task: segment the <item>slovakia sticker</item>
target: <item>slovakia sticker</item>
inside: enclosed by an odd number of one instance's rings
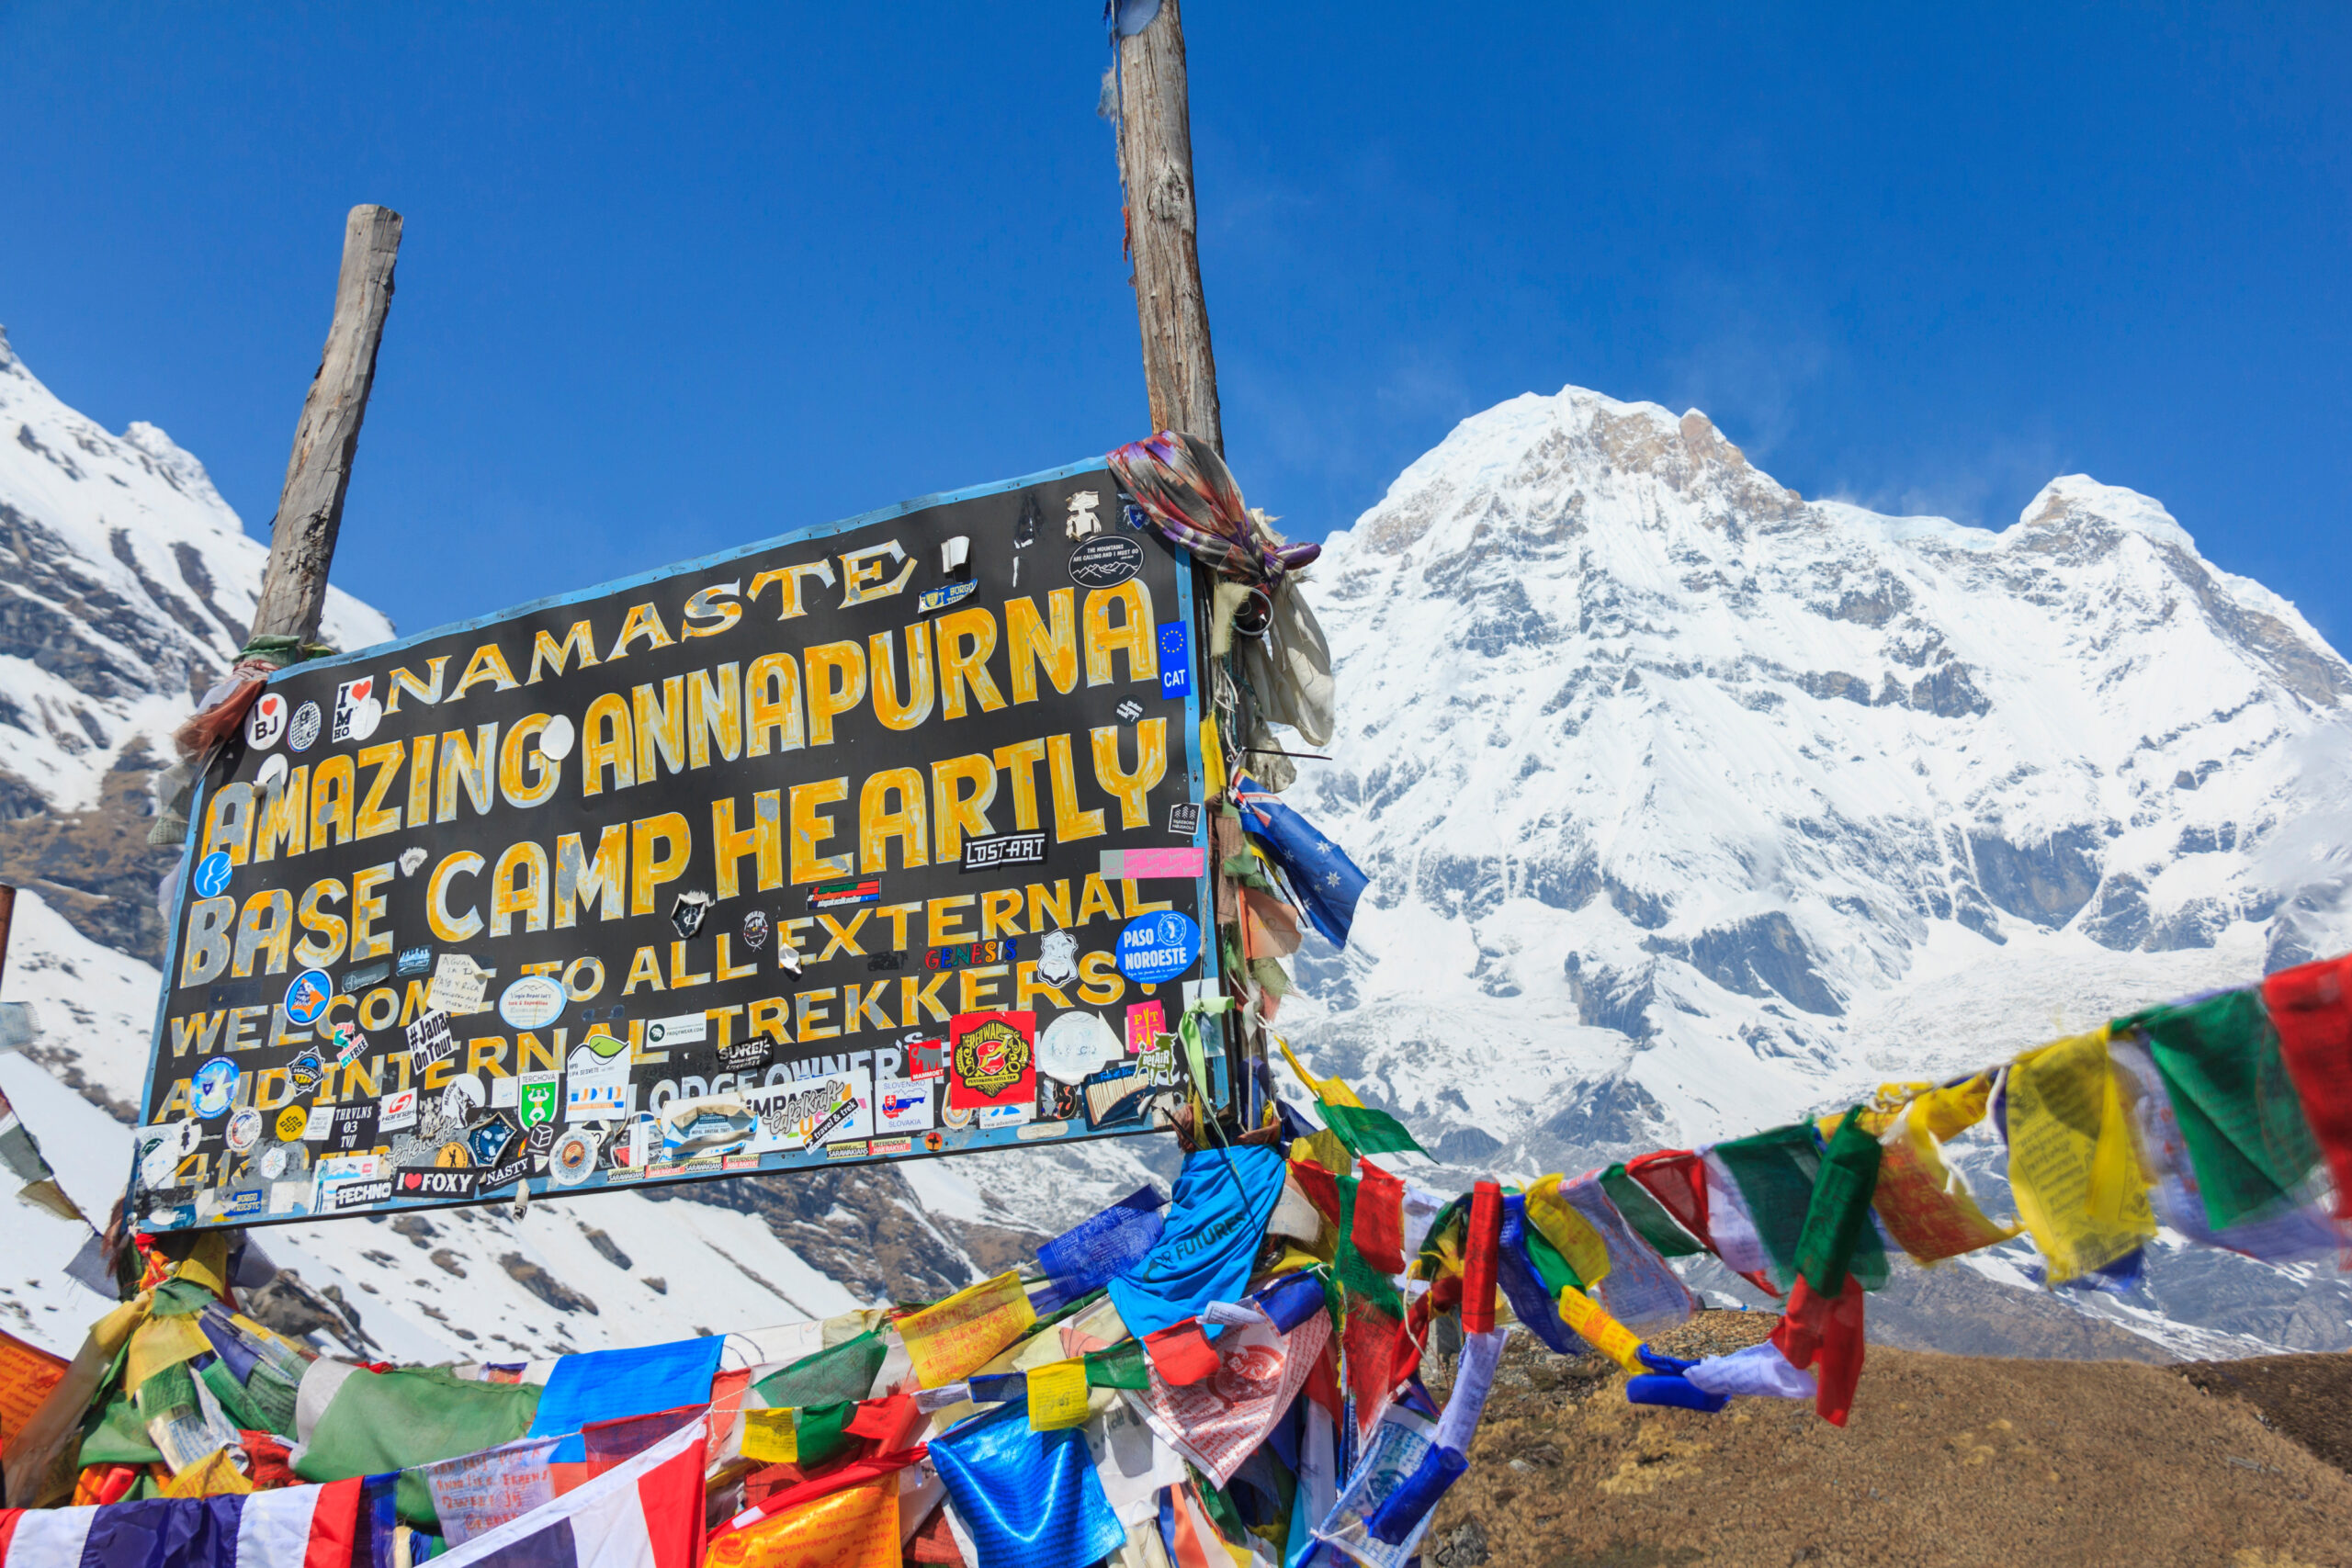
[[[1193,920],[1181,912],[1168,910],[1138,917],[1122,929],[1117,944],[1117,965],[1122,976],[1140,984],[1156,984],[1176,978],[1193,964],[1200,951],[1200,930]]]

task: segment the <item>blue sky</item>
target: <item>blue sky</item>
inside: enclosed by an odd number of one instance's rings
[[[2314,6],[1265,6],[1195,0],[1187,16],[1204,263],[1232,461],[1250,496],[1306,535],[1346,525],[1459,418],[1521,392],[1570,383],[1708,412],[1760,465],[1800,491],[2005,525],[2052,474],[2080,470],[2159,496],[2216,561],[2282,591],[2341,643],[2352,626],[2326,587],[2352,577],[2352,503],[2341,477],[2352,388],[2352,8]],[[109,428],[148,418],[199,456],[255,531],[266,525],[328,315],[344,211],[377,199],[407,216],[399,283],[335,572],[410,630],[908,497],[1048,468],[1144,434],[1146,416],[1108,130],[1092,113],[1106,49],[1089,0],[995,6],[96,6],[0,1],[0,317],[35,372]]]

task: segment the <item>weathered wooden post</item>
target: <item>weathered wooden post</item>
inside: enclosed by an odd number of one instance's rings
[[[381,206],[362,204],[348,214],[334,311],[318,370],[304,401],[274,524],[270,554],[249,640],[277,635],[312,641],[318,631],[354,457],[370,393],[384,322],[394,288],[393,272],[402,228],[401,215]]]
[[[1216,368],[1197,249],[1197,210],[1190,133],[1187,62],[1179,0],[1114,0],[1116,146],[1125,205],[1125,234],[1136,301],[1152,430],[1178,430],[1204,441],[1224,455]],[[1223,1021],[1238,1032],[1252,1067],[1265,1055],[1264,1031],[1243,1001]],[[1214,911],[1234,908],[1238,903],[1217,857],[1212,827],[1210,863]],[[1219,964],[1227,994],[1246,998],[1246,979]],[[1206,604],[1214,576],[1194,561],[1194,592]],[[1254,1097],[1248,1086],[1234,1085],[1233,1107],[1245,1120]],[[1215,689],[1213,681],[1201,686],[1204,709]],[[1204,672],[1212,663],[1205,646],[1199,654]],[[1136,16],[1148,12],[1149,17],[1129,35]],[[1204,941],[1221,942],[1213,920]]]

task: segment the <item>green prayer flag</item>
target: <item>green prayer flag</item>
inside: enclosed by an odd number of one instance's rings
[[[161,1462],[163,1456],[152,1440],[128,1393],[118,1390],[113,1398],[93,1413],[94,1418],[85,1424],[76,1463],[80,1466],[108,1464],[141,1465]]]
[[[1833,1300],[1840,1295],[1862,1235],[1873,1233],[1871,1207],[1883,1151],[1876,1138],[1861,1127],[1860,1106],[1849,1111],[1827,1144],[1812,1192],[1796,1253],[1797,1270],[1818,1296]],[[1883,1283],[1884,1267],[1883,1252],[1880,1260],[1880,1283]],[[1857,1270],[1867,1290],[1871,1280]]]
[[[1582,1292],[1590,1289],[1568,1261],[1531,1220],[1521,1226],[1521,1242],[1530,1263],[1544,1283],[1547,1296],[1556,1300],[1562,1287],[1572,1287]]]
[[[823,1463],[848,1449],[855,1440],[845,1430],[857,1413],[858,1404],[853,1400],[799,1408],[795,1412],[796,1462],[805,1470]]]
[[[1732,1175],[1770,1263],[1773,1281],[1783,1292],[1792,1287],[1798,1274],[1798,1256],[1822,1163],[1820,1143],[1811,1123],[1799,1122],[1714,1145],[1710,1151]],[[1848,1267],[1870,1291],[1886,1282],[1886,1261],[1875,1225],[1867,1225],[1859,1235]]]
[[[1405,1152],[1426,1153],[1395,1117],[1377,1110],[1325,1102],[1318,1107],[1326,1123],[1356,1157],[1385,1152]]]
[[[2215,1230],[2271,1216],[2305,1200],[2304,1187],[2321,1156],[2284,1065],[2278,1036],[2256,989],[2244,989],[2178,1006],[2153,1008],[2114,1022],[2114,1032],[2135,1028],[2145,1036],[2185,1143],[2209,1223]]]
[[[223,1414],[232,1425],[241,1430],[275,1430],[267,1424],[267,1419],[248,1397],[245,1389],[238,1382],[226,1362],[216,1356],[197,1375],[201,1378],[220,1406]]]
[[[1149,1389],[1148,1367],[1145,1348],[1140,1340],[1132,1338],[1101,1350],[1086,1352],[1084,1359],[1086,1377],[1089,1387],[1103,1387],[1141,1392]]]
[[[402,1471],[395,1505],[401,1519],[437,1533],[439,1523],[425,1479],[410,1468],[477,1452],[526,1437],[533,1422],[542,1391],[538,1385],[485,1383],[461,1380],[444,1368],[415,1368],[376,1373],[357,1370],[345,1378],[292,1469],[303,1481],[324,1482]]]
[[[1643,1239],[1663,1257],[1696,1256],[1706,1252],[1703,1245],[1690,1235],[1641,1184],[1631,1178],[1624,1164],[1611,1165],[1600,1178],[1604,1192]]]
[[[769,1406],[803,1408],[864,1400],[872,1394],[874,1380],[888,1356],[888,1348],[880,1331],[868,1331],[793,1362],[753,1386]]]

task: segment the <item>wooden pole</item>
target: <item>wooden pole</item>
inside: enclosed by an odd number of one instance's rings
[[[1159,0],[1156,14],[1133,36],[1117,39],[1117,152],[1126,201],[1125,219],[1152,429],[1182,431],[1224,452],[1216,369],[1197,250],[1197,214],[1190,132],[1187,61],[1178,0]],[[1246,999],[1222,1021],[1251,1064],[1264,1057],[1264,1033],[1247,1015]],[[1236,908],[1238,902],[1215,852],[1212,829],[1210,864],[1214,911]],[[1231,1108],[1246,1127],[1254,1095],[1248,1085],[1233,1084]],[[1247,998],[1246,977],[1220,966],[1223,988],[1229,995]],[[1195,598],[1206,604],[1214,577],[1193,561]],[[1199,650],[1202,671],[1209,671],[1212,661],[1205,645]],[[1205,682],[1199,687],[1205,698],[1216,688]],[[1214,925],[1206,941],[1220,941]]]
[[[384,322],[394,288],[393,273],[403,221],[398,213],[380,206],[360,205],[348,214],[334,315],[319,367],[302,407],[272,533],[271,548],[251,637],[294,636],[308,643],[317,637],[356,448],[369,396]]]
[[[1197,253],[1197,215],[1189,122],[1187,62],[1178,0],[1160,0],[1157,13],[1136,36],[1119,39],[1118,157],[1126,197],[1126,224],[1153,431],[1176,429],[1198,437],[1223,454],[1216,378]]]
[[[17,890],[12,886],[0,883],[0,979],[5,977],[6,957]]]

